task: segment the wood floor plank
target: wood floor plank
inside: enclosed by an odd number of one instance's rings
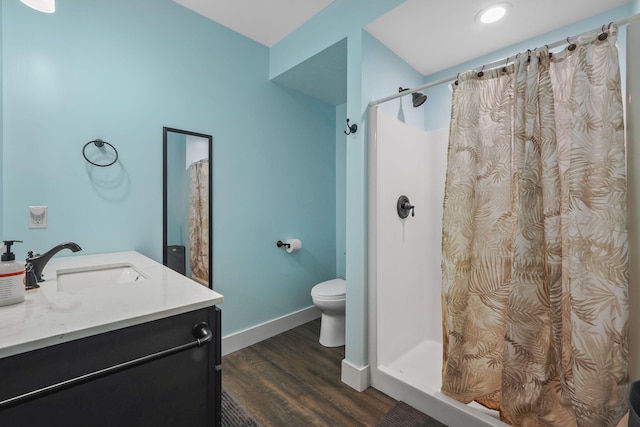
[[[223,357],[223,388],[237,401],[264,427],[305,426],[324,426],[339,427],[374,426],[380,418],[394,406],[397,401],[372,388],[359,393],[340,381],[341,362],[344,357],[344,347],[326,348],[318,343],[320,321],[316,320]]]

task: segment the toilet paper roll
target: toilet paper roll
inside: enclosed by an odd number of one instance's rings
[[[289,239],[284,243],[288,244],[288,247],[286,247],[286,252],[289,253],[297,252],[297,251],[301,250],[302,246],[301,240],[297,239]]]

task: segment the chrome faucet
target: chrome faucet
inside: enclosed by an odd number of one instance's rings
[[[79,245],[73,242],[67,242],[58,245],[41,255],[39,254],[33,255],[33,251],[29,251],[25,266],[26,274],[26,289],[32,289],[40,287],[37,282],[43,282],[42,273],[44,268],[51,258],[61,250],[68,249],[74,252],[82,251],[82,249]]]

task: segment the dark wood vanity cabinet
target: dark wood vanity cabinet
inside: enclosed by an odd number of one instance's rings
[[[0,415],[0,427],[22,426],[156,426],[220,426],[221,414],[221,369],[220,310],[214,306],[120,329],[0,359]],[[179,350],[188,343],[198,343],[192,332],[193,327],[205,321],[213,333],[213,338],[207,345]],[[7,401],[17,396],[21,396],[19,403]],[[64,383],[74,379],[75,383],[68,385]],[[129,361],[139,360],[132,367]],[[148,355],[158,356],[149,361]],[[56,389],[46,390],[55,384]],[[120,365],[123,369],[113,370]]]

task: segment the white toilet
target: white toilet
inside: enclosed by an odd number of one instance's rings
[[[336,347],[345,345],[345,317],[346,295],[346,280],[339,278],[322,282],[314,286],[311,291],[312,300],[315,306],[322,311],[320,336],[319,340],[320,344],[326,347]]]

